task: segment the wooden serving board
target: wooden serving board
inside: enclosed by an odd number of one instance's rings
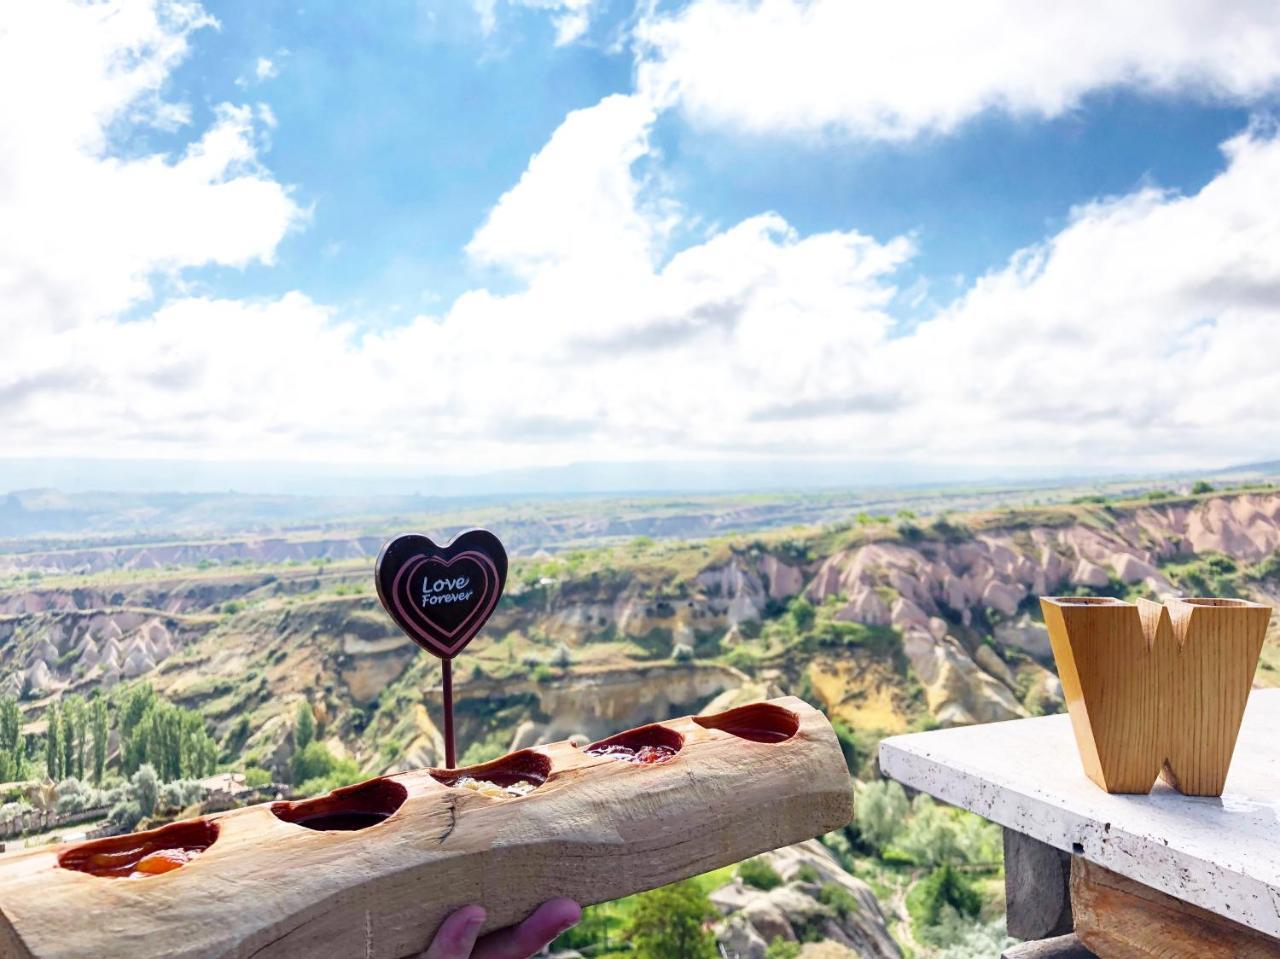
[[[678,753],[664,764],[642,765],[590,754],[564,741],[519,752],[471,770],[421,770],[359,784],[313,801],[256,805],[165,828],[175,835],[216,831],[216,840],[190,863],[167,873],[135,879],[102,877],[72,868],[97,849],[147,834],[26,852],[0,861],[0,955],[52,959],[90,956],[252,959],[397,959],[424,949],[440,922],[457,907],[476,902],[487,908],[486,931],[516,923],[548,897],[566,896],[587,904],[610,900],[704,872],[842,827],[852,819],[852,784],[833,730],[821,712],[789,696],[708,717],[687,717],[623,733],[604,742],[682,744]],[[545,773],[545,782],[525,797],[495,798],[441,783],[467,771],[494,778]],[[385,816],[390,817],[357,831],[324,831],[298,824],[314,815]]]

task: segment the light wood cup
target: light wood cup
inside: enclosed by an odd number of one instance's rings
[[[634,743],[657,741],[682,745],[675,757],[662,764],[640,765],[593,755],[564,742],[519,752],[469,771],[481,776],[537,771],[546,781],[526,797],[492,798],[447,784],[463,771],[423,770],[370,781],[313,801],[252,806],[166,829],[216,829],[217,840],[187,865],[161,875],[132,879],[99,877],[60,864],[83,860],[93,844],[47,848],[7,857],[0,864],[0,956],[45,959],[167,957],[171,959],[392,959],[421,952],[442,920],[463,904],[480,903],[489,911],[485,931],[518,922],[544,900],[563,895],[591,905],[698,874],[842,827],[852,819],[852,784],[836,736],[824,715],[798,699],[787,697],[707,717],[686,717],[612,737]],[[319,831],[296,822],[314,813],[387,814],[389,818],[357,831]]]
[[[1159,776],[1185,795],[1221,796],[1271,613],[1270,607],[1238,599],[1187,598],[1161,604],[1141,599],[1135,604],[1104,597],[1046,597],[1040,601],[1085,773],[1101,787],[1112,793],[1148,793]]]

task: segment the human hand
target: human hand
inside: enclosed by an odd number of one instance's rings
[[[429,948],[419,955],[418,959],[528,959],[559,935],[577,923],[581,917],[581,907],[570,899],[559,898],[545,903],[517,926],[496,931],[477,940],[479,930],[487,914],[481,906],[467,906],[453,913],[441,926]]]

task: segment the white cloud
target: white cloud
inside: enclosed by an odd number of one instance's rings
[[[170,70],[186,52],[189,33],[212,21],[191,5],[161,2],[63,3],[50,0],[25,0],[6,10],[9,27],[0,31],[0,86],[11,93],[0,99],[0,318],[4,333],[41,324],[59,328],[113,315],[149,295],[153,276],[203,264],[241,266],[253,261],[269,262],[279,241],[300,213],[285,189],[259,167],[255,123],[249,107],[217,106],[214,122],[178,156],[113,153],[108,133],[113,124],[174,126],[189,121],[189,108],[162,99],[161,88]]]
[[[1120,85],[1151,92],[1189,94],[1240,101],[1280,90],[1280,18],[1273,0],[1171,0],[1157,4],[1090,0],[1053,4],[998,0],[951,3],[928,0],[876,3],[851,0],[696,0],[680,12],[646,17],[635,31],[643,52],[641,86],[664,101],[673,97],[698,122],[755,132],[809,133],[835,130],[863,137],[894,139],[950,130],[987,108],[1022,116],[1052,117],[1076,107],[1089,92]]]
[[[274,63],[271,59],[264,57],[259,57],[256,62],[254,70],[255,77],[258,81],[262,81],[273,78],[278,75],[278,70]]]
[[[16,216],[23,244],[0,232],[0,309],[7,345],[0,371],[0,430],[8,454],[401,460],[435,468],[480,469],[574,460],[759,455],[1138,466],[1218,462],[1271,454],[1280,444],[1280,365],[1280,139],[1260,126],[1226,143],[1224,170],[1201,191],[1187,197],[1151,188],[1079,208],[1064,229],[972,285],[951,306],[900,336],[891,315],[899,268],[916,253],[909,238],[872,238],[852,229],[804,236],[775,213],[763,212],[673,252],[670,237],[687,233],[690,217],[664,198],[649,135],[657,113],[646,95],[614,96],[568,117],[478,229],[468,249],[477,262],[518,278],[517,292],[474,289],[434,314],[371,333],[300,292],[254,301],[186,295],[126,323],[118,315],[145,295],[152,277],[190,265],[268,260],[298,210],[259,163],[251,108],[227,106],[183,155],[121,159],[106,152],[105,123],[122,116],[175,116],[158,92],[199,18],[139,21],[119,42],[147,35],[162,64],[134,57],[140,76],[104,79],[107,66],[83,74],[85,98],[68,85],[57,116],[42,127],[38,111],[6,103],[23,135],[1,141],[0,170],[0,216]],[[64,50],[82,60],[96,48],[86,26]],[[73,29],[94,7],[56,8]]]
[[[505,266],[529,279],[552,267],[610,270],[646,264],[663,225],[645,210],[641,197],[644,186],[635,176],[631,167],[649,153],[647,134],[656,113],[642,97],[615,95],[588,109],[571,112],[544,147],[530,162],[518,184],[502,196],[468,246],[468,252],[480,262]]]
[[[545,11],[550,14],[556,33],[556,46],[562,46],[571,43],[584,35],[589,28],[593,12],[599,0],[504,0],[508,5]],[[489,34],[496,28],[498,20],[497,8],[499,0],[473,0],[484,33]]]

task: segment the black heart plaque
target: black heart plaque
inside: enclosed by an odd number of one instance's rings
[[[508,567],[505,549],[495,535],[483,529],[473,529],[460,534],[442,547],[423,534],[405,534],[392,539],[383,548],[376,562],[375,575],[378,595],[386,611],[409,637],[424,649],[446,660],[452,659],[471,641],[492,614],[504,587]]]

